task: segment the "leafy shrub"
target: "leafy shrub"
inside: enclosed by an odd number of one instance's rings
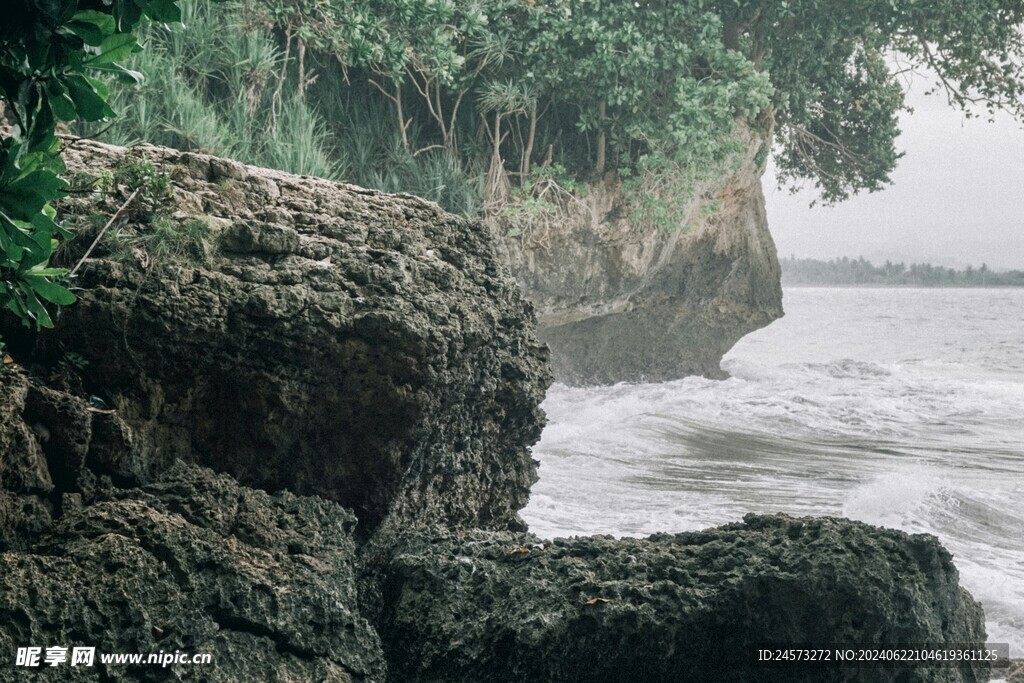
[[[132,32],[144,14],[155,21],[172,22],[181,18],[174,0],[139,0],[113,3],[87,2],[78,10],[78,2],[46,0],[12,0],[0,29],[0,96],[12,129],[0,139],[0,306],[18,317],[27,326],[48,327],[53,325],[47,305],[71,305],[76,297],[57,281],[67,273],[48,264],[59,239],[70,239],[71,234],[57,224],[53,201],[63,196],[68,186],[61,176],[66,170],[60,156],[61,143],[56,135],[56,123],[76,120],[99,121],[113,117],[107,83],[96,77],[103,74],[133,83],[140,76],[120,64],[141,48]]]

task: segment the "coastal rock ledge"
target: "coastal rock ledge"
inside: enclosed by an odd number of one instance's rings
[[[760,134],[745,128],[738,135],[746,150],[734,171],[698,190],[698,197],[686,207],[687,223],[674,232],[635,221],[619,181],[610,177],[592,186],[569,210],[567,216],[550,225],[522,228],[500,224],[497,231],[516,279],[537,310],[540,338],[551,347],[553,371],[558,382],[579,385],[672,380],[691,375],[725,378],[719,362],[739,339],[783,316],[780,264],[767,221],[761,182],[763,147],[771,143]]]
[[[533,314],[497,255],[487,229],[419,200],[256,169],[201,155],[151,148],[133,152],[83,141],[67,153],[75,173],[113,171],[110,196],[78,194],[60,209],[80,226],[81,242],[63,255],[71,264],[132,190],[129,176],[148,178],[149,194],[79,270],[80,302],[65,311],[55,331],[32,338],[2,326],[14,360],[0,366],[0,680],[65,681],[350,682],[405,681],[985,681],[988,667],[847,670],[766,668],[752,664],[749,649],[761,643],[940,644],[984,641],[982,609],[959,587],[956,568],[935,538],[879,529],[846,520],[755,517],[719,529],[638,540],[601,537],[548,541],[524,532],[518,516],[536,476],[529,450],[544,424],[539,404],[549,380],[545,349],[535,339]],[[46,667],[46,671],[15,666],[17,647],[95,647],[99,653],[210,653],[212,665]],[[173,181],[173,198],[159,178]]]
[[[951,558],[934,537],[881,529],[844,519],[746,515],[744,522],[693,533],[657,534],[647,539],[575,538],[549,542],[529,534],[488,532],[413,534],[395,544],[380,569],[381,613],[374,619],[385,646],[390,672],[397,680],[464,682],[491,680],[607,682],[628,681],[987,681],[989,664],[976,662],[957,668],[888,669],[782,665],[770,667],[756,660],[758,649],[806,644],[854,644],[896,647],[913,643],[984,643],[982,608],[961,588]]]

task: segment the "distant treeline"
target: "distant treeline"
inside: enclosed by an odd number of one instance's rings
[[[924,263],[911,264],[886,262],[879,267],[863,258],[851,259],[847,257],[826,261],[791,257],[780,259],[782,270],[782,284],[788,285],[897,285],[932,287],[991,287],[1024,286],[1024,271],[1016,270],[1001,272],[992,271],[984,264],[977,268],[970,266],[961,270]]]

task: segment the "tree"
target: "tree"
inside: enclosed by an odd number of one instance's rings
[[[901,80],[914,72],[936,79],[936,89],[971,116],[979,105],[990,113],[1000,108],[1024,120],[1024,42],[1021,35],[1024,7],[1022,0],[852,0],[840,2],[833,0],[717,0],[714,6],[724,22],[723,43],[751,59],[757,67],[770,75],[776,94],[772,106],[776,125],[777,161],[782,181],[813,178],[825,202],[839,201],[860,190],[876,190],[885,185],[900,156],[895,150],[899,111],[906,109]]]
[[[175,0],[12,0],[0,29],[0,96],[9,126],[0,138],[0,307],[10,310],[28,326],[45,327],[53,326],[47,304],[60,306],[73,303],[76,297],[56,281],[66,273],[48,265],[57,241],[72,236],[57,224],[52,202],[64,195],[68,185],[60,176],[66,170],[60,156],[61,143],[56,134],[57,122],[74,120],[97,121],[115,116],[107,102],[108,86],[96,76],[107,74],[133,82],[139,76],[118,64],[141,48],[132,32],[144,15],[157,22],[176,22],[181,18]]]
[[[580,187],[614,173],[624,179],[626,198],[642,208],[638,215],[664,227],[677,226],[694,193],[730,171],[745,150],[762,166],[773,146],[783,182],[812,179],[826,203],[885,186],[900,156],[895,146],[904,99],[901,79],[911,72],[930,72],[952,104],[972,113],[980,106],[1007,110],[1024,119],[1021,60],[1024,0],[639,0],[281,0],[254,0],[218,9],[237,27],[256,26],[279,41],[275,102],[291,91],[326,123],[331,151],[347,179],[383,189],[420,192],[458,211],[488,210],[495,198],[513,202],[544,173],[548,188],[562,167]],[[229,79],[214,78],[210,96],[234,103],[247,94],[233,91]],[[169,70],[175,80],[189,73]]]
[[[392,82],[381,90],[398,109],[398,124],[402,132],[419,112],[403,110],[403,85],[414,85],[441,134],[438,144],[458,150],[458,116],[466,91],[530,92],[533,102],[503,111],[494,110],[495,98],[483,98],[493,113],[487,121],[472,119],[494,144],[495,122],[512,132],[500,146],[515,148],[501,154],[521,174],[528,172],[537,154],[564,149],[563,163],[580,177],[609,170],[690,177],[698,168],[722,169],[721,162],[736,150],[728,143],[738,119],[774,136],[781,180],[813,179],[826,202],[837,202],[860,190],[874,191],[885,185],[900,156],[895,147],[899,113],[906,108],[901,79],[911,71],[932,73],[952,104],[972,113],[974,104],[1024,115],[1021,26],[1024,0],[794,0],[622,1],[520,0],[365,0],[347,5],[348,13],[336,25],[342,63],[392,75]],[[481,43],[501,43],[510,59],[495,63],[473,59]]]

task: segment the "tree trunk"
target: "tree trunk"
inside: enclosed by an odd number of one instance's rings
[[[723,42],[726,48],[731,50],[738,51],[739,49],[739,37],[740,33],[739,28],[739,23],[734,20],[729,20],[725,22],[723,29]]]
[[[298,78],[298,91],[300,98],[304,98],[306,85],[305,64],[304,65],[305,55],[305,43],[300,36],[297,43],[298,49],[298,67],[299,71]]]
[[[408,125],[405,121],[403,108],[401,83],[396,82],[395,87],[395,93],[394,100],[396,105],[398,125],[401,132],[403,147],[405,152],[409,154],[410,148],[407,132]]]
[[[285,34],[286,44],[281,70],[275,90],[272,103],[275,116],[280,110],[282,102],[282,92],[287,76],[292,39],[292,28],[290,24],[286,28]]]
[[[535,140],[537,121],[537,102],[535,99],[532,104],[530,115],[530,125],[527,140],[523,154],[521,166],[521,177],[524,178],[529,174],[530,169],[532,152]]]
[[[500,150],[502,139],[500,129],[501,120],[502,116],[499,112],[495,112],[494,122],[493,143],[493,152],[492,163],[501,163]]]
[[[595,173],[602,176],[605,171],[606,161],[606,148],[607,144],[604,126],[606,114],[606,102],[601,100],[598,107],[599,121],[599,128],[597,140],[597,160],[595,166]]]

